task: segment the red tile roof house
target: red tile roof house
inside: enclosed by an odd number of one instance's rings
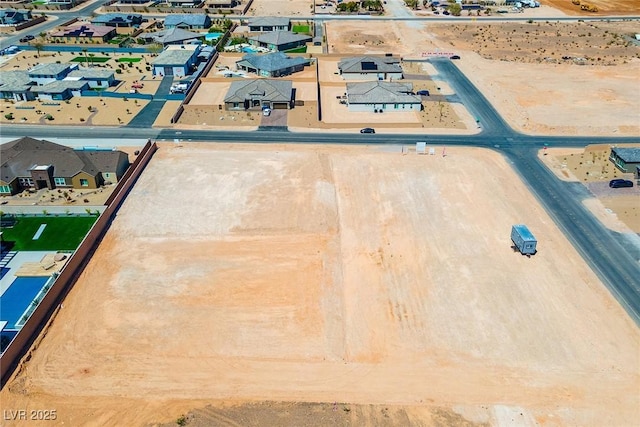
[[[101,25],[96,25],[85,23],[76,23],[65,27],[61,30],[50,33],[49,36],[53,41],[62,42],[77,42],[87,40],[91,41],[106,42],[116,36],[117,30],[113,27],[109,27]]]
[[[108,182],[115,183],[122,177],[130,164],[127,154],[121,151],[113,150],[77,150],[45,140],[38,140],[27,136],[19,139],[0,145],[0,195],[6,196],[18,193],[26,189],[59,188],[94,189]]]

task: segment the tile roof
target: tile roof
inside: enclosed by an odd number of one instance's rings
[[[291,100],[292,82],[288,80],[252,79],[248,80],[237,80],[232,82],[225,98],[223,102],[244,102],[245,99],[257,99],[266,100],[274,102],[288,102]]]
[[[82,68],[81,68],[72,71],[66,76],[73,78],[98,79],[108,79],[112,77],[115,73],[115,71],[111,69]]]
[[[29,76],[54,76],[59,74],[73,67],[74,68],[78,66],[74,64],[43,63],[35,66],[28,71]]]
[[[412,95],[405,93],[412,91],[413,85],[410,83],[386,82],[382,81],[371,81],[367,82],[347,83],[347,100],[349,104],[371,104],[375,103],[400,104],[414,104],[422,102],[420,96]]]
[[[95,18],[90,21],[93,23],[99,23],[101,24],[115,22],[120,22],[131,23],[135,21],[141,21],[143,15],[137,14],[115,13],[107,13],[105,14],[99,15]]]
[[[266,16],[268,17],[259,17],[248,20],[248,26],[285,26],[289,27],[290,19],[285,17],[273,17]]]
[[[385,73],[402,73],[402,69],[397,58],[389,57],[361,56],[363,57],[354,57],[343,60],[338,63],[338,68],[344,73],[377,73],[381,72]]]
[[[615,147],[611,149],[626,163],[636,163],[640,162],[640,147],[633,147],[625,148]]]
[[[300,57],[290,57],[282,52],[273,52],[275,53],[262,54],[247,54],[240,60],[235,63],[245,66],[249,66],[256,69],[271,72],[299,65],[308,65],[310,61],[307,59]]]
[[[171,27],[183,24],[190,26],[204,26],[211,22],[207,14],[171,14],[166,17],[164,23],[165,27],[173,26]]]
[[[65,27],[61,30],[50,33],[50,37],[94,37],[92,36],[102,37],[112,32],[116,32],[115,28],[102,25],[96,25],[85,23],[77,23]]]
[[[4,71],[0,72],[0,91],[7,92],[23,92],[29,90],[33,85],[33,80],[31,79],[26,71],[18,70],[12,70],[8,71]]]
[[[313,37],[306,35],[298,34],[288,31],[274,31],[260,34],[256,36],[249,37],[249,40],[255,40],[261,43],[272,44],[277,46],[295,42],[307,41],[311,41]]]
[[[190,58],[198,53],[197,44],[192,46],[174,46],[177,48],[167,48],[154,59],[151,63],[155,66],[168,66],[172,65],[179,66],[185,65],[190,59]]]
[[[19,177],[27,177],[31,175],[29,171],[37,165],[54,165],[53,177],[72,177],[82,171],[94,176],[101,172],[108,172],[115,171],[118,163],[127,154],[120,151],[108,151],[104,150],[94,151],[86,151],[74,150],[68,147],[45,140],[38,140],[28,136],[0,145],[0,151],[2,162],[0,166],[0,179],[8,183]]]
[[[49,93],[56,94],[61,93],[69,89],[72,90],[83,90],[88,88],[88,82],[83,80],[57,80],[46,84],[42,86],[35,86],[30,90],[36,93]]]
[[[165,44],[179,42],[196,39],[203,37],[205,35],[178,28],[169,28],[161,31],[149,33],[142,33],[139,37],[147,39],[151,38],[158,43]]]

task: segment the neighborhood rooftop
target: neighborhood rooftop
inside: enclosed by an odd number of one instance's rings
[[[261,34],[250,38],[266,44],[282,45],[307,39],[311,40],[311,37],[307,35],[297,34],[287,31],[274,31]]]
[[[373,81],[369,82],[347,83],[348,102],[351,104],[366,104],[383,103],[410,104],[421,103],[421,99],[419,96],[408,94],[412,89],[413,85],[409,83],[387,82],[381,81]]]
[[[636,147],[624,148],[615,147],[612,149],[625,163],[636,163],[640,162],[640,147]]]
[[[171,14],[166,17],[164,23],[165,27],[182,25],[193,26],[201,26],[205,25],[208,16],[205,14]]]
[[[239,63],[245,63],[257,69],[272,72],[283,68],[292,67],[296,65],[306,65],[310,62],[308,59],[301,57],[290,57],[282,52],[276,52],[262,55],[258,54],[246,54]]]
[[[363,57],[352,57],[339,62],[338,67],[343,73],[368,73],[386,72],[395,73],[402,72],[402,69],[397,58],[387,57],[361,56]]]
[[[248,20],[248,26],[255,26],[266,27],[270,26],[274,27],[283,26],[288,26],[291,19],[284,17],[259,17]]]
[[[236,102],[240,103],[245,101],[245,99],[265,99],[274,102],[287,102],[291,101],[292,82],[288,80],[253,79],[251,80],[240,80],[232,82],[224,101],[227,102]]]
[[[28,90],[32,85],[32,80],[26,71],[16,70],[10,70],[6,71],[0,72],[0,92],[9,92],[13,91],[18,92]]]
[[[68,89],[73,90],[77,90],[82,89],[86,86],[88,87],[87,81],[79,80],[57,80],[46,84],[42,86],[33,86],[31,91],[37,93],[50,93],[54,94],[61,93]]]
[[[53,76],[57,75],[66,70],[72,65],[68,64],[56,63],[43,63],[37,65],[29,70],[28,71],[29,75],[34,75]]]
[[[197,45],[193,45],[191,46],[172,46],[173,48],[168,48],[162,52],[159,56],[152,61],[152,65],[182,65],[186,63],[194,54],[197,50]]]
[[[115,73],[112,69],[81,68],[79,68],[70,72],[67,77],[74,78],[100,79],[107,79],[111,77]]]

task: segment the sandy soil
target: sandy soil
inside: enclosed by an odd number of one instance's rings
[[[313,0],[254,0],[251,6],[245,16],[293,16],[297,15],[308,16],[312,13]]]
[[[170,422],[191,411],[219,423],[248,425],[247,417],[267,416],[251,401],[324,402],[282,412],[259,420],[262,425],[286,424],[287,416],[305,411],[308,420],[348,415],[342,404],[330,413],[326,404],[344,402],[356,405],[348,419],[358,425],[380,425],[391,416],[391,425],[423,424],[440,425],[440,416],[463,423],[581,425],[632,425],[640,416],[638,403],[640,332],[564,237],[502,157],[492,151],[448,147],[444,157],[439,146],[436,156],[401,155],[398,147],[294,146],[165,144],[160,149],[128,197],[100,247],[29,360],[0,395],[4,408],[56,408],[59,424],[115,426]],[[526,222],[539,239],[539,253],[531,259],[512,252],[508,229],[515,222]]]
[[[361,54],[364,46],[376,52],[393,52],[408,58],[422,58],[425,52],[447,51],[461,55],[462,59],[455,62],[477,86],[514,128],[520,131],[533,134],[608,135],[640,135],[637,112],[640,107],[640,96],[638,48],[627,44],[628,40],[622,37],[632,30],[633,23],[586,23],[566,24],[564,28],[555,24],[510,24],[500,25],[481,23],[458,24],[454,25],[426,24],[419,28],[409,28],[402,22],[386,23],[343,21],[328,22],[330,51]],[[564,54],[589,58],[585,63],[611,63],[615,66],[578,65],[572,61],[560,60]],[[554,53],[540,51],[556,44],[557,34],[551,30],[560,31],[563,49],[554,49]],[[557,59],[551,61],[537,61],[546,55]],[[527,28],[530,34],[523,33],[522,28]],[[514,42],[520,50],[514,51]],[[484,58],[505,59],[499,61]]]
[[[635,15],[640,9],[640,0],[586,0],[581,2],[596,6],[598,9],[598,13],[583,11],[580,6],[574,5],[571,1],[563,0],[541,0],[541,3],[548,5],[570,15],[579,15],[587,17],[591,16],[608,15]]]

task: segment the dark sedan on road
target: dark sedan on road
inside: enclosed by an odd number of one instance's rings
[[[368,133],[375,134],[375,130],[372,128],[364,128],[360,130],[360,133]]]
[[[624,188],[633,187],[633,183],[631,180],[619,179],[614,179],[609,182],[609,187],[614,188]]]
[[[27,35],[19,39],[20,42],[25,43],[35,39],[36,38],[32,35]]]

